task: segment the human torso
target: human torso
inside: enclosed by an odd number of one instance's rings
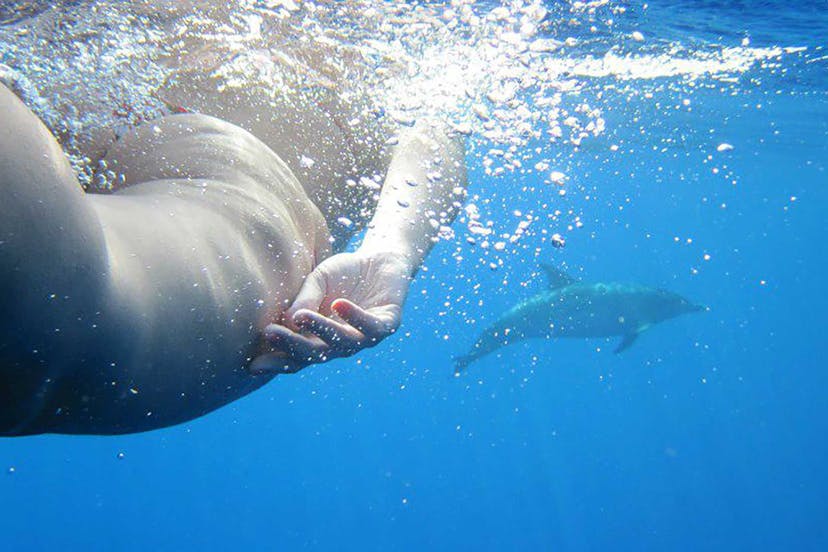
[[[322,79],[304,88],[280,88],[272,95],[264,85],[278,79],[277,67],[238,87],[233,67],[222,72],[233,48],[227,41],[203,42],[203,33],[192,32],[192,40],[177,40],[179,24],[171,15],[148,19],[138,11],[122,22],[133,25],[110,35],[108,24],[94,25],[70,9],[68,17],[49,9],[17,27],[16,55],[2,58],[12,64],[18,95],[38,114],[62,144],[89,191],[116,191],[92,197],[110,247],[111,281],[123,291],[113,302],[112,316],[100,325],[109,331],[99,347],[83,351],[83,365],[125,376],[103,389],[87,388],[67,375],[50,411],[73,412],[63,426],[44,421],[43,431],[119,432],[149,429],[192,418],[247,393],[265,381],[250,378],[244,368],[256,351],[257,328],[274,317],[296,293],[304,277],[330,248],[303,238],[301,228],[314,227],[327,236],[322,219],[303,217],[288,230],[258,227],[233,214],[244,210],[219,205],[222,227],[208,220],[181,216],[199,208],[198,201],[183,201],[175,186],[197,195],[190,183],[173,183],[170,191],[142,177],[119,179],[115,151],[138,129],[151,131],[176,112],[197,112],[215,116],[251,132],[284,162],[305,193],[287,193],[276,203],[293,206],[314,204],[331,226],[339,216],[356,220],[376,191],[370,187],[348,187],[364,174],[371,176],[372,166],[359,163],[353,144],[363,145],[351,107],[342,102],[335,82]],[[235,60],[241,63],[260,61],[263,69],[271,66],[265,54],[244,48]],[[264,183],[279,187],[291,178],[278,176]],[[277,50],[268,50],[280,65],[289,64]],[[166,236],[160,248],[151,245],[158,235]],[[337,193],[347,190],[343,203],[337,203]],[[230,203],[241,204],[244,198],[234,195]],[[178,287],[166,287],[158,282],[177,282]],[[161,323],[159,313],[175,323]]]

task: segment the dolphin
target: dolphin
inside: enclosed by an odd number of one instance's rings
[[[634,343],[638,335],[655,324],[686,313],[707,310],[704,306],[695,304],[672,292],[636,284],[612,283],[583,283],[547,264],[543,268],[548,280],[548,288],[511,308],[481,334],[467,354],[454,358],[456,375],[472,362],[502,347],[524,339],[558,337],[585,338],[620,336],[621,340],[614,353],[621,353]]]

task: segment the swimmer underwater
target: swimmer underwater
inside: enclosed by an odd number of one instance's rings
[[[313,50],[311,40],[294,56],[308,66],[319,66],[331,83],[313,89],[312,101],[256,102],[252,95],[218,86],[209,69],[212,51],[192,44],[166,61],[175,76],[157,95],[177,112],[132,126],[117,137],[107,128],[71,147],[119,177],[112,193],[85,193],[67,157],[61,135],[38,118],[7,71],[0,85],[0,399],[0,435],[65,434],[121,434],[161,428],[194,419],[252,392],[276,376],[372,347],[397,329],[410,280],[436,240],[435,218],[448,225],[457,211],[457,194],[465,185],[464,146],[437,124],[422,122],[395,134],[357,97],[340,93],[353,73],[331,70],[332,49]],[[174,19],[180,10],[200,9],[211,18],[227,18],[226,3],[132,1],[128,8]],[[56,11],[52,8],[25,24],[47,28]],[[71,90],[74,110],[83,112],[87,100],[83,90]],[[360,247],[346,254],[343,248],[360,229],[366,230]],[[25,78],[26,65],[12,68]]]

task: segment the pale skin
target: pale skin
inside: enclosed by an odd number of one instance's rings
[[[287,107],[262,117],[261,111],[225,108],[221,94],[202,99],[197,114],[173,115],[141,125],[105,148],[107,164],[126,177],[127,186],[112,194],[84,194],[57,141],[31,111],[7,87],[0,85],[0,192],[0,279],[3,291],[0,302],[0,434],[13,435],[49,432],[114,434],[148,430],[192,419],[245,395],[279,374],[355,353],[378,343],[398,329],[410,280],[433,245],[436,233],[434,220],[451,221],[465,180],[463,145],[436,125],[423,124],[402,132],[396,145],[385,150],[351,152],[369,172],[383,175],[376,208],[367,221],[334,199],[347,192],[344,178],[350,169],[337,155],[360,134],[336,137],[330,121],[338,116],[331,106],[314,113],[290,113]],[[340,216],[367,227],[361,246],[349,254],[332,250],[330,230]],[[319,171],[303,171],[295,161],[297,135]]]

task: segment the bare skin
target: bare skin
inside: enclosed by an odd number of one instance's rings
[[[435,229],[431,220],[452,218],[455,189],[464,185],[463,147],[437,128],[423,124],[403,134],[393,150],[373,149],[340,123],[347,115],[327,105],[312,113],[299,113],[231,108],[238,101],[179,88],[183,97],[202,98],[201,114],[175,115],[141,125],[106,148],[106,162],[126,178],[127,186],[112,195],[84,194],[54,137],[16,96],[0,84],[0,191],[0,281],[2,285],[0,332],[0,434],[15,435],[48,432],[114,434],[148,430],[192,419],[249,393],[279,373],[294,372],[307,365],[353,354],[377,343],[398,329],[410,279],[432,246]],[[353,170],[374,171],[384,176],[377,206],[369,220],[359,220],[358,201],[336,201],[349,192],[344,183]],[[362,246],[352,253],[332,254],[330,229],[338,215],[368,226]],[[296,164],[296,135],[318,170],[303,172]],[[350,150],[353,160],[333,153]],[[355,142],[367,149],[352,152]],[[440,178],[426,177],[437,169]],[[208,86],[198,79],[191,86]]]

